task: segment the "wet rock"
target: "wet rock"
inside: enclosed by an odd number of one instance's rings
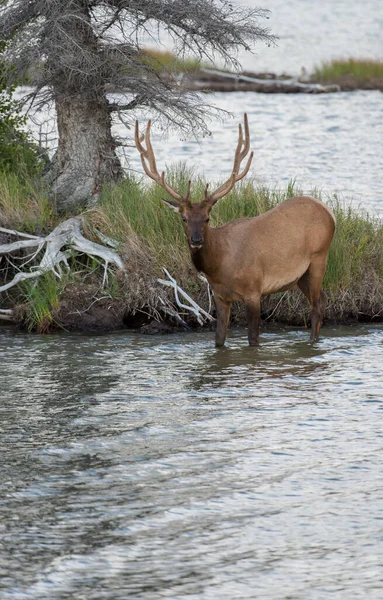
[[[164,322],[160,322],[153,319],[151,322],[142,326],[140,330],[142,333],[147,335],[170,334],[175,332],[175,328],[168,324]]]

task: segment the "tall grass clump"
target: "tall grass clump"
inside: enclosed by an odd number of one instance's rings
[[[180,58],[169,51],[164,51],[150,48],[146,48],[141,51],[142,58],[145,64],[147,65],[156,72],[169,71],[180,73],[188,73],[197,71],[200,68],[207,65],[202,64],[201,61],[195,58]]]
[[[122,182],[105,189],[100,200],[100,208],[103,214],[105,226],[108,234],[123,243],[133,234],[139,238],[156,261],[158,273],[160,273],[160,265],[168,265],[172,268],[181,262],[183,264],[188,257],[188,249],[181,222],[163,203],[161,198],[168,196],[161,187],[154,183],[128,178]],[[186,193],[188,181],[192,176],[192,172],[187,170],[184,165],[179,165],[168,170],[167,179],[168,183],[182,194]],[[192,186],[192,195],[197,197],[200,192],[203,196],[204,183],[198,178]]]
[[[378,317],[383,317],[383,226],[381,221],[361,209],[356,209],[344,203],[334,196],[329,203],[334,213],[336,220],[336,230],[330,250],[329,259],[324,281],[324,287],[328,293],[330,300],[329,313],[334,320],[340,321],[348,318],[359,319]]]
[[[25,301],[23,313],[23,320],[28,330],[43,333],[52,329],[54,324],[53,312],[58,309],[59,301],[59,297],[65,285],[64,281],[57,281],[56,277],[51,273],[46,273],[37,280],[25,281],[22,285],[22,292]]]
[[[30,178],[20,178],[17,174],[10,172],[0,172],[0,222],[2,226],[15,229],[20,229],[27,233],[38,234],[49,229],[56,217],[54,209],[48,199],[48,194]]]
[[[322,63],[322,65],[315,68],[312,79],[327,82],[334,82],[344,77],[351,77],[361,82],[372,79],[379,78],[383,78],[383,61],[379,60],[365,59],[338,59]]]
[[[376,253],[380,254],[379,249],[381,241],[381,226],[378,220],[371,217],[366,213],[357,212],[354,208],[344,205],[336,196],[331,203],[336,220],[336,232],[330,249],[329,260],[326,275],[325,286],[333,292],[344,290],[360,281],[368,267],[374,262],[379,275],[383,275],[381,271],[382,265],[380,260],[372,261],[378,257]]]

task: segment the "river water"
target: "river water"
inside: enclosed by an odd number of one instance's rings
[[[200,600],[260,599],[264,600],[381,599],[383,587],[383,426],[383,329],[368,325],[344,328],[324,328],[320,342],[310,345],[308,331],[268,327],[263,330],[259,350],[248,348],[245,330],[232,330],[226,350],[215,350],[212,332],[156,337],[124,332],[107,336],[31,335],[0,329],[1,422],[0,578],[1,600],[114,600],[162,598]]]

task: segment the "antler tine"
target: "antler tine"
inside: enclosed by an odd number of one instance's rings
[[[244,126],[245,137],[244,139],[242,125],[239,123],[239,132],[237,145],[235,153],[232,173],[227,181],[218,188],[209,196],[208,200],[214,204],[219,199],[228,194],[234,186],[236,182],[242,179],[247,173],[250,167],[254,154],[252,151],[245,167],[240,174],[239,171],[241,163],[250,150],[250,138],[247,114],[245,112],[244,119]]]
[[[149,120],[147,126],[145,133],[145,141],[147,149],[147,159],[149,163],[151,171],[157,175],[158,173],[155,157],[151,142],[150,135],[151,124],[151,120]]]
[[[135,142],[136,146],[140,153],[142,153],[145,151],[141,143],[143,137],[142,135],[140,139],[139,131],[139,127],[138,120],[136,120],[135,123]]]
[[[183,202],[185,200],[181,195],[168,185],[165,179],[165,171],[160,175],[158,172],[154,153],[150,137],[151,120],[148,121],[147,127],[145,133],[141,137],[139,134],[139,127],[138,122],[136,119],[135,128],[135,143],[140,155],[143,168],[146,174],[158,184],[162,187],[175,199],[179,202]],[[190,194],[190,186],[189,184],[187,200]],[[142,141],[145,141],[146,147],[143,146]]]

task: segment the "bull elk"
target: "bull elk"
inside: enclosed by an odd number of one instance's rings
[[[135,127],[135,143],[140,155],[145,173],[163,188],[173,199],[162,199],[170,208],[181,215],[193,262],[197,270],[205,274],[213,291],[216,306],[217,322],[215,341],[217,347],[224,346],[229,322],[231,303],[235,301],[243,302],[247,308],[248,338],[250,346],[258,345],[260,314],[260,300],[262,296],[284,291],[298,285],[311,304],[311,340],[317,340],[323,317],[327,298],[321,288],[326,268],[329,250],[335,228],[335,219],[330,209],[317,199],[307,196],[300,196],[287,199],[274,208],[256,217],[238,219],[216,228],[209,226],[209,215],[216,202],[230,192],[236,183],[246,175],[252,162],[253,152],[248,156],[246,165],[241,172],[241,164],[249,152],[250,144],[248,121],[245,113],[244,120],[244,134],[240,123],[239,134],[232,172],[227,181],[210,194],[206,185],[203,199],[199,202],[190,202],[190,180],[184,197],[166,182],[164,172],[159,174],[150,138],[151,121],[148,122],[145,134],[140,137],[138,122]]]

